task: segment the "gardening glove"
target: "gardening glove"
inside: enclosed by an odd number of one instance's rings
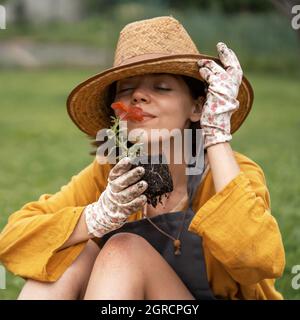
[[[224,67],[224,68],[211,59],[200,59],[198,62],[200,74],[208,84],[208,90],[206,100],[203,106],[200,122],[204,137],[204,147],[205,149],[210,146],[219,143],[230,141],[232,137],[230,132],[231,128],[230,123],[231,115],[239,108],[239,102],[237,98],[243,74],[240,64],[234,52],[223,43],[219,42],[217,45],[218,55]]]
[[[85,219],[87,226],[89,235],[93,235],[97,237],[101,237],[105,234],[113,230],[120,228],[126,221],[129,215],[138,210],[146,204],[147,198],[146,196],[142,194],[148,187],[147,182],[143,180],[139,181],[144,174],[145,170],[142,166],[129,170],[131,166],[131,159],[128,157],[124,157],[113,167],[109,173],[107,187],[101,194],[97,202],[88,205],[85,209]]]

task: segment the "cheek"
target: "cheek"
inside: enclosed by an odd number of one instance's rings
[[[168,121],[171,125],[171,123],[175,124],[176,123],[177,125],[184,124],[189,117],[191,110],[191,105],[189,102],[185,101],[174,101],[174,103],[170,105],[169,106],[168,108],[164,108],[163,112],[161,114],[161,120]]]

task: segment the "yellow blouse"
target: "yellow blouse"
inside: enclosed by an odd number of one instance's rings
[[[278,225],[270,210],[270,198],[263,171],[256,163],[244,155],[234,151],[235,157],[242,171],[219,192],[215,192],[211,171],[208,171],[198,188],[193,201],[193,208],[195,215],[189,226],[189,231],[202,236],[208,280],[215,296],[225,299],[283,299],[281,294],[274,288],[275,279],[282,275],[285,264],[285,257],[283,243]],[[86,241],[60,250],[59,249],[71,235],[85,206],[97,200],[106,186],[108,173],[111,168],[111,164],[99,165],[95,160],[78,174],[73,176],[70,182],[54,194],[43,194],[37,201],[29,202],[9,217],[7,224],[0,234],[0,260],[10,272],[22,277],[49,282],[56,281],[72,263],[84,248]],[[142,210],[131,215],[128,220],[132,221],[142,219]]]

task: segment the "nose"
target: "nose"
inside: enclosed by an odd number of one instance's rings
[[[150,101],[150,97],[146,90],[139,87],[137,88],[136,88],[132,94],[132,96],[131,100],[132,104],[138,104],[142,102],[143,103],[149,103]]]

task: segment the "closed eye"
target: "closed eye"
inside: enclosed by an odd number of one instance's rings
[[[170,91],[173,89],[162,87],[154,87],[154,89],[165,91]],[[134,90],[134,88],[123,88],[125,89],[121,89],[117,92],[118,94],[124,92],[131,90]]]
[[[170,88],[160,87],[155,87],[155,89],[167,91],[171,91],[171,89]]]
[[[134,89],[135,88],[125,88],[120,90],[116,93],[126,92],[124,91],[126,91]]]

